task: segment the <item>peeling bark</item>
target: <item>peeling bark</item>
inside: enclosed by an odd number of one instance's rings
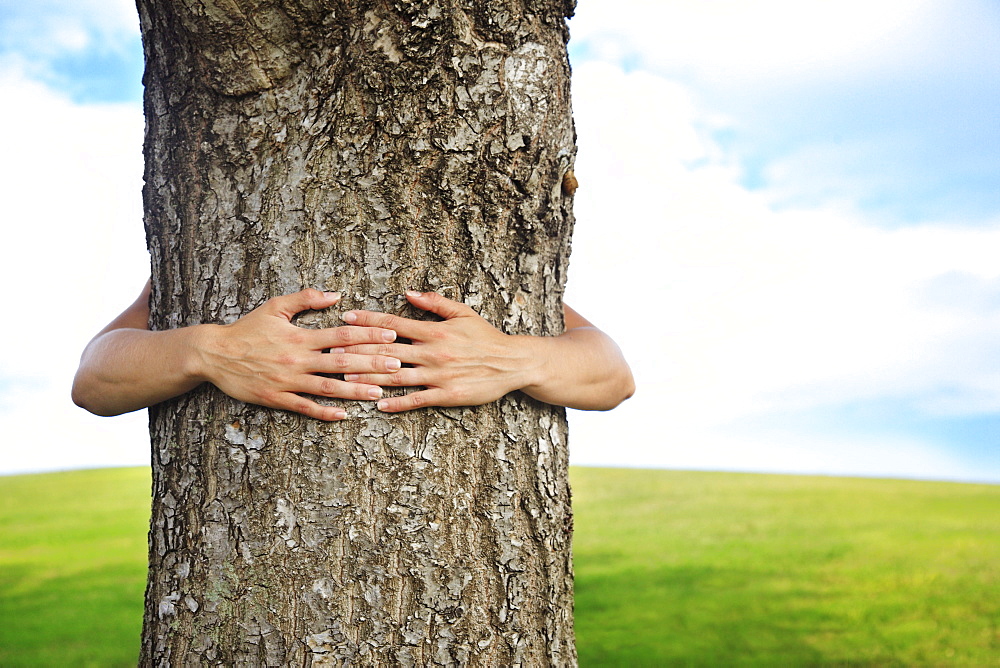
[[[407,289],[433,290],[467,303],[508,334],[558,334],[572,225],[571,187],[575,140],[570,111],[565,0],[387,0],[380,2],[314,0],[138,0],[146,58],[145,218],[153,279],[151,326],[155,329],[234,320],[271,297],[309,287],[345,293],[335,310],[301,316],[300,326],[334,326],[343,311],[361,307],[416,317],[400,295]],[[350,418],[335,425],[241,403],[207,386],[151,410],[154,493],[142,665],[402,665],[563,666],[576,664],[572,622],[571,526],[565,412],[516,393],[488,406],[380,414],[371,404],[346,403]]]

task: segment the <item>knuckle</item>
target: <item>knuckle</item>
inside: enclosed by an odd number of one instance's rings
[[[415,408],[421,408],[426,406],[426,398],[422,393],[418,392],[406,396],[406,402],[410,407]]]
[[[400,323],[400,317],[390,314],[381,314],[374,322],[379,328],[396,330]]]
[[[300,294],[307,299],[311,301],[315,300],[322,299],[323,293],[316,289],[312,288],[306,288],[301,291]]]
[[[448,351],[440,350],[432,353],[431,358],[434,363],[438,365],[447,365],[455,360],[455,356]]]
[[[277,406],[279,403],[280,393],[274,390],[264,389],[255,393],[257,401],[255,402],[267,406]]]
[[[338,384],[335,380],[327,378],[323,378],[320,384],[319,388],[321,395],[330,396],[335,395],[338,389]]]
[[[336,368],[341,370],[345,370],[349,368],[351,363],[351,359],[349,355],[345,353],[346,354],[338,354],[334,355],[334,364]]]
[[[471,392],[465,387],[460,387],[449,390],[446,394],[446,400],[449,405],[457,405],[455,406],[469,405],[471,398]]]
[[[301,398],[298,400],[289,402],[287,409],[310,417],[318,417],[318,405],[305,399]]]

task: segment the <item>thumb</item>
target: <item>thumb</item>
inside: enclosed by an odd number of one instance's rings
[[[273,298],[264,304],[262,309],[269,314],[283,317],[290,321],[295,314],[307,310],[316,310],[326,308],[333,305],[339,301],[341,297],[340,292],[324,292],[314,289],[306,289],[298,292]]]
[[[446,319],[469,316],[475,314],[472,308],[465,304],[448,299],[434,292],[426,292],[406,291],[406,297],[410,303],[424,310],[429,311]]]

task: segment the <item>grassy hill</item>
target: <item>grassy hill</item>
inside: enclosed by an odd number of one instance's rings
[[[845,478],[578,468],[572,471],[576,512],[577,632],[581,666],[846,665],[1000,666],[1000,486]],[[135,666],[141,622],[149,480],[147,469],[101,470],[0,478],[0,666]]]

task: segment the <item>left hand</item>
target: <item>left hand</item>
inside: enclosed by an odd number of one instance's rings
[[[344,313],[343,320],[351,325],[392,329],[401,338],[411,339],[412,344],[352,345],[331,352],[389,356],[400,360],[406,366],[392,374],[345,374],[346,381],[386,386],[422,386],[426,388],[402,396],[382,398],[377,405],[381,411],[398,412],[429,406],[468,406],[488,403],[532,383],[532,374],[540,365],[533,355],[528,337],[506,335],[487,322],[470,307],[432,292],[406,292],[406,298],[413,306],[440,315],[445,320],[436,322],[413,320],[383,313],[357,310]]]

